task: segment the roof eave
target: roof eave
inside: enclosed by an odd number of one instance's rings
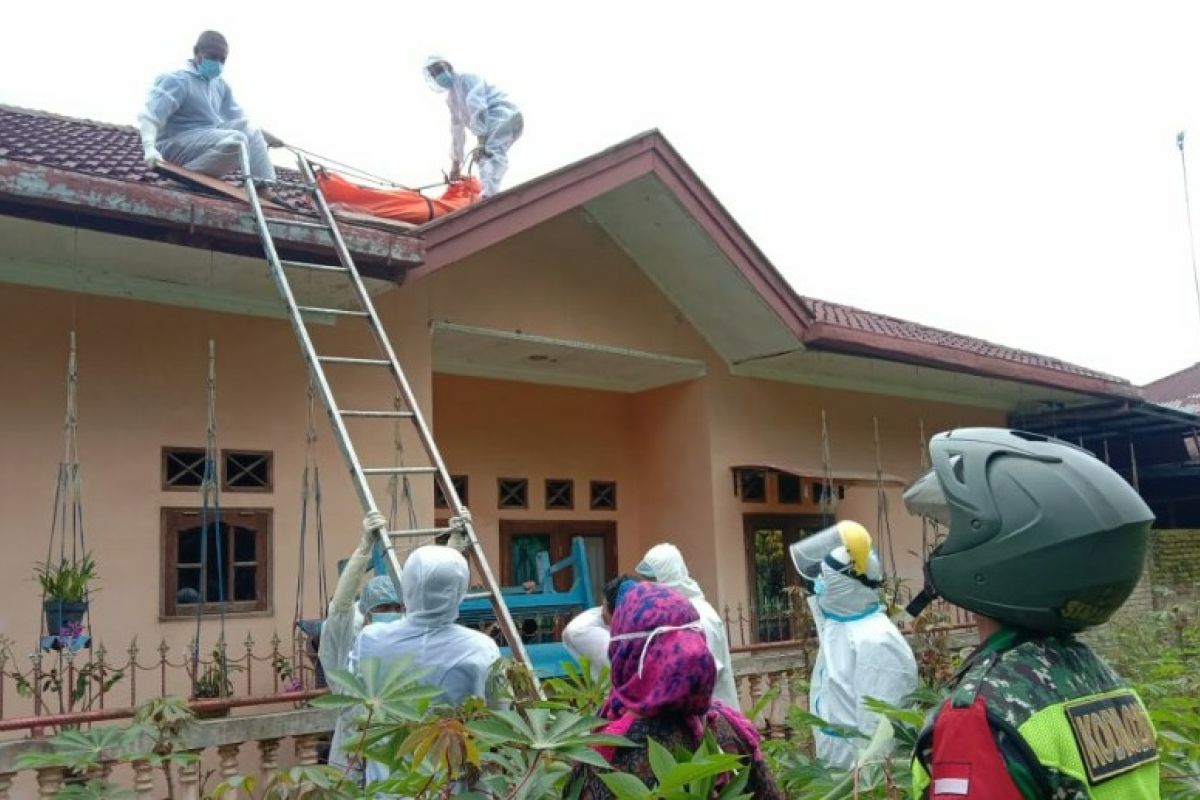
[[[784,325],[800,337],[813,316],[780,273],[772,265],[661,133],[655,130],[638,135],[597,154],[506,191],[485,202],[431,223],[420,230],[426,245],[425,263],[412,271],[410,278],[418,278],[465,258],[511,236],[651,173],[659,179],[708,233],[729,260],[768,303]]]
[[[1140,391],[1132,384],[1072,373],[988,356],[930,343],[910,341],[872,332],[856,330],[823,322],[817,322],[808,327],[805,337],[805,346],[810,349],[856,355],[864,355],[988,377],[1004,379],[1095,396],[1141,400]]]
[[[153,186],[105,178],[18,161],[0,158],[0,198],[20,203],[72,212],[76,219],[119,220],[143,223],[153,228],[187,234],[203,233],[206,245],[219,249],[226,243],[234,253],[259,239],[255,224],[245,209],[230,201]],[[342,225],[341,229],[347,245],[356,258],[364,260],[363,273],[390,280],[401,280],[405,269],[421,261],[423,246],[417,238],[351,225]],[[319,230],[297,226],[275,234],[276,241],[299,250],[326,251],[330,247]]]

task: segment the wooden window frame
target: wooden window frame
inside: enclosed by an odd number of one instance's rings
[[[775,472],[775,495],[777,503],[781,505],[803,505],[805,501],[804,492],[804,480],[801,476],[785,472]],[[797,491],[794,499],[783,499],[782,483],[785,479],[790,480],[795,480]]]
[[[596,536],[604,539],[605,559],[605,583],[617,576],[617,521],[599,520],[503,520],[499,522],[500,560],[500,580],[503,585],[511,585],[512,577],[511,543],[513,537],[519,535],[546,535],[550,537],[550,557],[552,565],[570,555],[571,541],[575,536]],[[559,573],[554,580],[557,591],[565,591],[570,588],[569,579],[565,573]]]
[[[273,481],[274,459],[273,451],[265,450],[251,450],[236,448],[227,448],[220,451],[221,482],[221,488],[223,492],[241,493],[273,493]],[[262,486],[235,486],[230,483],[230,471],[228,467],[228,459],[232,456],[243,456],[260,457],[266,460],[266,484]]]
[[[736,496],[742,503],[753,504],[766,504],[769,500],[770,471],[764,468],[743,468],[735,470],[734,487]],[[746,476],[753,473],[761,476],[762,494],[761,498],[750,498],[746,496],[744,480]]]
[[[186,526],[199,525],[202,509],[195,507],[162,507],[160,513],[160,616],[164,619],[187,619],[196,617],[195,606],[186,606],[181,609],[177,601],[178,587],[178,533]],[[273,610],[272,574],[273,570],[273,510],[268,508],[224,508],[221,513],[221,522],[226,525],[235,524],[238,517],[261,517],[261,526],[256,526],[255,601],[228,601],[223,605],[226,615],[270,615]],[[232,568],[239,563],[234,561],[234,547],[227,546],[225,552],[227,559],[226,568],[229,582],[233,580]],[[202,616],[220,615],[220,603],[203,603]]]
[[[575,482],[573,479],[559,478],[546,478],[544,484],[544,504],[545,510],[552,511],[573,510],[575,507]],[[565,485],[567,490],[567,503],[564,505],[551,505],[552,484],[556,484]]]
[[[756,529],[767,528],[775,528],[783,531],[783,543],[785,554],[785,580],[788,587],[801,585],[799,575],[793,567],[787,555],[789,546],[802,538],[799,533],[804,530],[814,533],[830,526],[836,521],[835,516],[809,513],[767,513],[751,512],[743,514],[743,538],[745,567],[747,571],[747,590],[753,607],[758,601],[758,577],[755,568],[755,558],[753,534]],[[752,623],[751,633],[754,642],[759,642],[759,632]]]
[[[520,510],[529,508],[529,478],[501,477],[497,479],[497,508],[501,510]],[[524,493],[523,504],[519,505],[511,504],[505,504],[505,499],[504,484],[507,482],[519,482],[523,484],[524,488]]]
[[[618,482],[614,480],[593,480],[589,482],[589,509],[593,511],[610,512],[616,512],[618,508],[619,495],[618,490]],[[595,501],[597,487],[609,486],[612,490],[612,506],[597,506]]]
[[[164,446],[161,448],[160,467],[160,486],[162,491],[179,492],[196,492],[201,488],[201,484],[193,485],[178,485],[169,483],[168,461],[171,455],[176,453],[202,456],[201,469],[203,471],[203,457],[207,451],[202,447]]]

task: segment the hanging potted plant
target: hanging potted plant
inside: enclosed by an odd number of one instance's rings
[[[221,649],[217,648],[212,651],[212,661],[203,665],[199,675],[195,677],[191,700],[225,699],[233,696],[234,690],[231,674],[242,670],[241,666],[230,662]],[[193,710],[197,719],[223,718],[229,715],[229,708]]]
[[[96,576],[95,561],[87,553],[78,561],[61,560],[56,564],[49,561],[37,563],[35,573],[43,591],[47,633],[51,636],[59,636],[64,625],[69,623],[73,626],[80,626],[88,609],[89,584]]]

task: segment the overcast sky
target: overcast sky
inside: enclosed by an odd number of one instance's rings
[[[419,74],[426,54],[442,53],[462,70],[478,72],[510,93],[526,114],[525,136],[512,150],[508,186],[582,157],[651,127],[661,129],[798,291],[1056,356],[1144,383],[1200,360],[1200,322],[1188,248],[1177,130],[1192,128],[1193,188],[1200,197],[1200,4],[1142,2],[718,2],[330,2],[319,4],[211,0],[202,3],[82,2],[15,3],[4,11],[5,42],[0,51],[0,102],[120,123],[133,123],[153,75],[182,64],[201,28],[219,28],[232,42],[226,77],[252,118],[288,141],[410,184],[434,181],[447,163],[447,110]]]

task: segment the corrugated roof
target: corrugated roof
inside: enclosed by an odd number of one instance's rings
[[[1142,388],[1147,400],[1194,413],[1200,410],[1200,362],[1152,382]]]

